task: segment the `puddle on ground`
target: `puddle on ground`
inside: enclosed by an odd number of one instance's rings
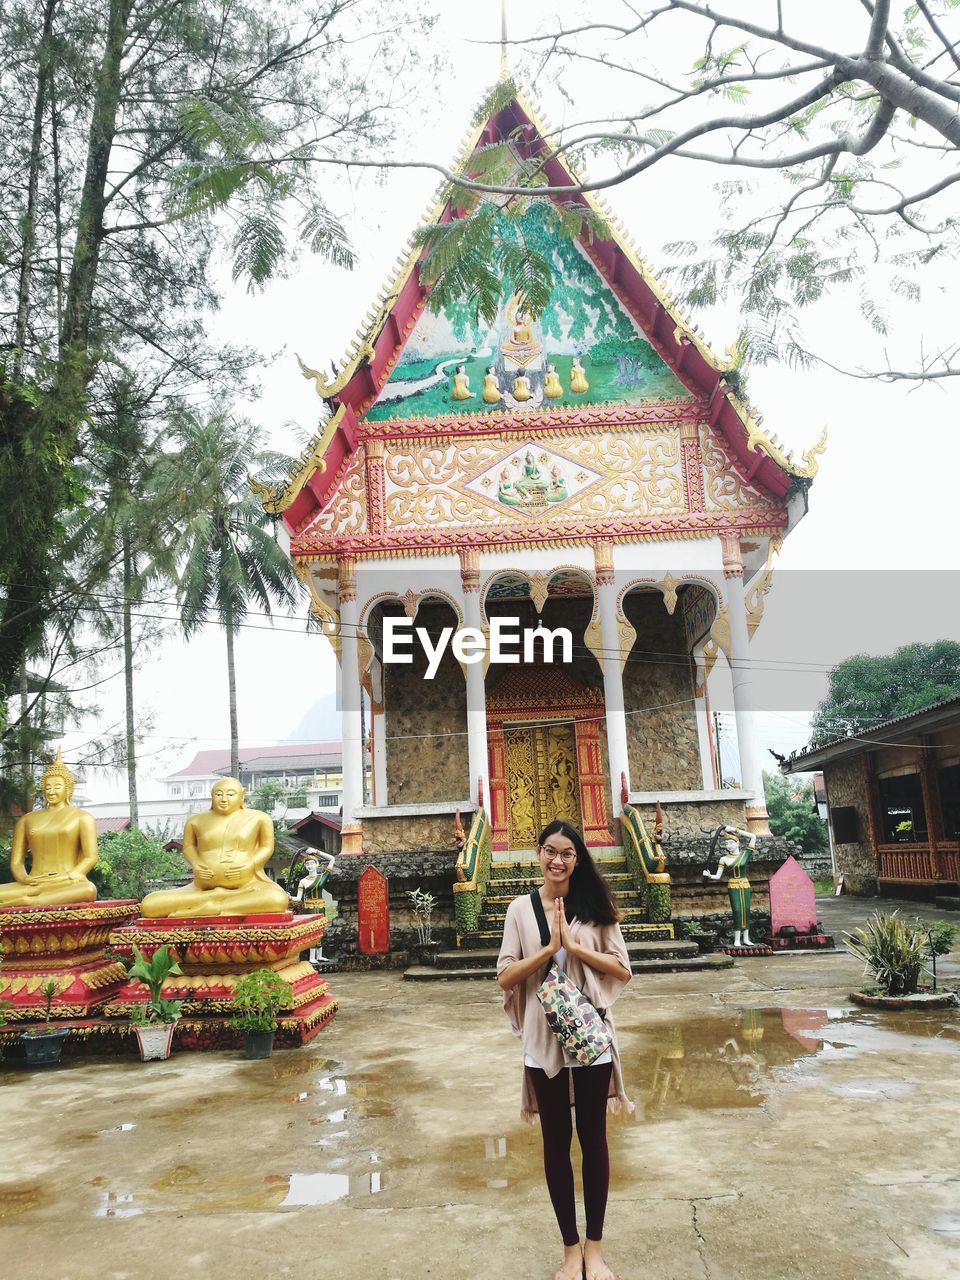
[[[943,1214],[935,1217],[929,1223],[930,1230],[946,1237],[960,1242],[960,1216]]]
[[[126,1219],[142,1215],[145,1211],[144,1205],[136,1201],[133,1193],[127,1192],[122,1193],[109,1191],[104,1191],[101,1196],[94,1217],[106,1219]]]

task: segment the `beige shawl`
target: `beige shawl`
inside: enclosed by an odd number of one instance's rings
[[[535,993],[545,973],[545,969],[538,971],[503,995],[503,1006],[514,1034],[521,1038],[524,1052],[536,1061],[551,1079],[564,1067],[563,1049],[548,1024]],[[613,1069],[611,1073],[608,1110],[634,1112],[634,1104],[625,1096],[616,1030],[609,1010],[629,980],[598,972],[568,953],[564,968],[571,980],[596,1008],[607,1010],[604,1020],[611,1033]],[[534,907],[528,894],[511,901],[507,910],[502,943],[497,964],[498,975],[514,962],[539,950],[542,945]],[[572,919],[569,923],[571,937],[586,948],[616,957],[629,973],[630,960],[619,924],[594,926]],[[532,1122],[537,1113],[537,1102],[524,1069],[520,1116]]]

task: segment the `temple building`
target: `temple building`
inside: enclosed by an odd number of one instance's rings
[[[791,755],[784,766],[784,772],[795,773],[823,769],[831,836],[838,871],[847,890],[857,894],[910,895],[945,900],[954,907],[960,899],[960,697],[950,697],[921,710],[876,724],[863,733],[840,738]]]
[[[280,515],[292,558],[339,659],[343,723],[343,851],[372,853],[449,847],[452,816],[481,804],[490,818],[494,852],[529,851],[542,824],[559,815],[580,825],[593,848],[617,846],[621,806],[663,803],[667,824],[691,830],[723,820],[767,832],[748,650],[783,539],[804,512],[822,441],[797,463],[766,435],[738,392],[735,368],[715,357],[599,202],[580,194],[563,198],[605,219],[606,233],[564,236],[550,197],[532,198],[520,216],[522,235],[550,260],[555,285],[548,306],[535,318],[505,283],[496,322],[482,325],[466,300],[432,310],[419,247],[408,249],[335,378],[303,367],[325,404],[321,429],[281,489],[261,489],[265,509]],[[408,664],[385,660],[399,626],[411,621],[435,643],[450,629],[474,628],[488,645],[501,620],[515,618],[523,628],[571,631],[570,660],[550,662],[541,643],[509,662],[469,661],[447,644],[428,679],[429,657],[414,638]],[[558,159],[549,158],[535,110],[519,92],[469,135],[456,165],[468,175],[477,149],[505,142],[522,161],[540,156],[551,187],[576,181]],[[740,761],[739,787],[720,789],[710,724],[710,678],[718,659],[730,665]],[[460,212],[441,202],[427,220],[446,223]]]

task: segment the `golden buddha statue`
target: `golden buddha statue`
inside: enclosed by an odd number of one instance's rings
[[[42,775],[41,788],[46,804],[45,809],[24,814],[14,826],[9,867],[16,883],[0,885],[0,907],[11,906],[55,905],[94,902],[97,895],[96,887],[86,876],[99,859],[94,816],[70,804],[76,778],[65,764],[58,748],[55,759]],[[25,869],[27,851],[30,856],[30,870]]]
[[[454,400],[462,401],[473,397],[474,393],[469,390],[469,379],[465,372],[465,366],[462,364],[457,366],[457,370],[453,377],[451,395]]]
[[[574,358],[572,362],[571,373],[571,392],[575,394],[582,394],[589,390],[589,383],[584,369],[579,358]]]
[[[544,395],[548,398],[560,398],[563,394],[563,389],[554,364],[550,363],[547,367],[544,384]]]
[[[497,403],[501,398],[501,393],[495,372],[495,368],[491,365],[487,369],[486,373],[483,379],[482,392],[482,397],[484,402],[490,404]]]
[[[535,335],[532,316],[525,307],[522,295],[514,293],[507,306],[506,319],[510,334],[509,338],[501,344],[500,349],[505,359],[507,370],[517,367],[522,369],[532,365],[538,367],[543,348]]]
[[[521,374],[516,377],[514,384],[513,393],[514,399],[518,402],[524,402],[530,399],[532,393],[529,380],[525,375]]]
[[[140,906],[144,917],[236,916],[286,912],[289,900],[286,892],[267,877],[263,869],[274,852],[274,824],[265,812],[244,809],[245,789],[237,779],[224,778],[211,789],[211,810],[193,815],[186,822],[183,837],[183,853],[194,874],[193,885],[149,893]]]

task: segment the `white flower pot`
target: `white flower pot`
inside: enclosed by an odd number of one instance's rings
[[[135,1026],[142,1061],[167,1059],[170,1055],[175,1022],[140,1025]]]

